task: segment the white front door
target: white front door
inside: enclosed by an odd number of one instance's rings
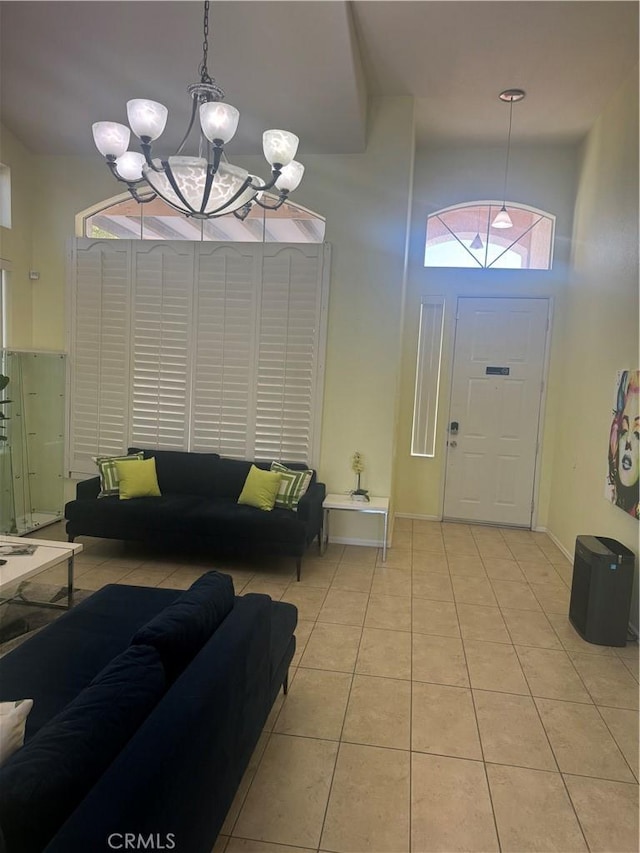
[[[530,527],[533,507],[534,483],[549,307],[548,299],[490,298],[460,298],[458,302],[448,440],[444,508],[444,518]]]

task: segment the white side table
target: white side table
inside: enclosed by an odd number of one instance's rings
[[[322,539],[323,543],[323,554],[329,539],[329,515],[331,510],[340,510],[353,511],[368,514],[377,514],[384,516],[383,562],[386,561],[387,537],[389,505],[389,498],[383,497],[371,497],[369,501],[359,501],[352,499],[350,495],[340,494],[328,494],[323,501],[324,518]]]

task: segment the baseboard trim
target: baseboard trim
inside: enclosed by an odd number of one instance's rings
[[[534,532],[541,532],[546,534],[564,555],[569,561],[569,562],[573,564],[574,554],[568,551],[564,546],[553,533],[553,532],[542,526],[538,526],[533,528]]]
[[[363,546],[376,547],[383,548],[383,543],[382,539],[379,540],[354,538],[350,537],[330,536],[329,540],[329,544],[341,544]]]
[[[441,522],[443,517],[440,516],[404,513],[396,512],[394,514],[396,518],[405,518],[409,519],[430,521]]]

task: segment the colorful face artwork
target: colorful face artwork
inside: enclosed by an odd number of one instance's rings
[[[639,518],[640,488],[640,416],[639,407],[640,371],[619,371],[616,380],[616,393],[611,426],[608,454],[608,472],[606,490],[606,496],[614,504],[635,517]]]

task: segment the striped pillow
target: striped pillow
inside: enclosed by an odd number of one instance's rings
[[[92,458],[100,471],[100,492],[98,496],[100,498],[107,496],[119,495],[119,480],[115,463],[119,461],[134,459],[142,460],[144,457],[143,451],[135,454],[111,457],[100,456]]]
[[[274,505],[277,507],[293,510],[297,509],[298,502],[308,489],[313,473],[311,470],[293,470],[288,468],[277,462],[272,462],[271,467],[271,471],[279,472],[282,476],[279,488]]]

